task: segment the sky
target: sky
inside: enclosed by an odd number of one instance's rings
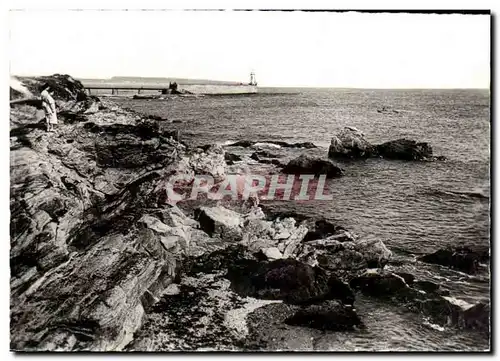
[[[31,10],[27,11],[11,11],[9,15],[10,40],[9,45],[10,70],[12,75],[41,75],[57,73],[66,73],[78,78],[107,78],[115,76],[171,77],[237,81],[248,81],[250,71],[255,71],[259,86],[385,88],[490,88],[490,17],[486,15],[390,14],[347,13],[199,11],[55,11]]]

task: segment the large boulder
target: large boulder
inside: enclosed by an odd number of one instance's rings
[[[383,268],[391,258],[392,252],[387,248],[383,242],[377,239],[360,239],[351,234],[347,237],[341,233],[327,237],[328,238],[304,242],[298,252],[298,259],[312,265],[317,265],[339,276],[344,279],[348,279],[359,272],[367,268]]]
[[[478,248],[474,249],[473,247],[461,246],[462,247],[440,249],[436,252],[419,257],[418,259],[423,262],[437,264],[445,266],[472,274],[476,273],[479,268],[479,263],[488,261],[489,257],[489,250],[486,248]]]
[[[241,243],[247,247],[251,251],[256,252],[270,248],[277,248],[284,258],[287,258],[295,255],[300,244],[309,230],[303,225],[297,225],[294,218],[288,217],[283,219],[276,219],[273,221],[268,221],[260,219],[248,219],[245,224]]]
[[[370,157],[373,155],[374,147],[365,138],[363,133],[359,130],[353,127],[346,127],[335,135],[332,138],[328,153],[328,157],[333,158],[355,158],[353,159]]]
[[[372,144],[367,141],[361,131],[353,127],[346,127],[338,133],[333,136],[330,145],[328,154],[329,158],[338,159],[362,159],[374,157],[380,157],[388,159],[414,161],[424,161],[445,160],[444,156],[434,156],[431,145],[424,142],[419,142],[403,138],[386,142],[381,144]]]
[[[205,175],[209,175],[213,177],[215,182],[222,181],[226,175],[226,166],[225,153],[222,147],[214,144],[215,145],[209,145],[202,148],[196,148],[187,154],[187,162],[189,166],[194,172],[194,174]]]
[[[473,329],[488,333],[490,332],[490,326],[491,318],[490,307],[489,303],[480,302],[465,310],[462,315],[460,322],[460,325],[462,328]]]
[[[413,161],[414,160],[420,161],[425,160],[433,160],[433,152],[432,148],[428,143],[422,142],[415,142],[417,141],[402,138],[377,145],[376,150],[380,157],[390,159]]]
[[[328,160],[324,160],[320,158],[316,158],[308,156],[304,154],[290,161],[281,171],[287,174],[312,174],[316,176],[325,175],[329,178],[339,177],[343,175],[343,169],[339,167],[332,162]]]
[[[224,240],[237,241],[241,240],[242,234],[243,219],[240,214],[221,206],[215,207],[201,207],[195,211],[195,219],[200,223],[200,228],[210,236],[213,237],[217,236]]]
[[[377,297],[390,297],[401,293],[401,291],[406,289],[408,286],[403,278],[395,274],[388,272],[381,272],[369,270],[359,276],[352,279],[349,283],[350,287],[355,290],[359,290],[364,294]]]
[[[247,295],[262,299],[281,300],[291,304],[312,304],[327,299],[338,299],[347,304],[353,304],[354,296],[347,285],[333,276],[328,276],[326,272],[317,267],[313,267],[293,259],[278,259],[270,262],[258,262],[246,261],[237,263],[229,269],[228,275],[235,288],[240,294]]]

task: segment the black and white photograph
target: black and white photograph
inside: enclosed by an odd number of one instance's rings
[[[9,292],[10,351],[14,353],[51,352],[246,352],[492,352],[491,158],[492,138],[491,84],[493,16],[490,10],[462,10],[154,9],[18,9],[8,11],[8,50],[10,97],[10,209]]]

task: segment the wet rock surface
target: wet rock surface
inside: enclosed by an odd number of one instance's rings
[[[441,249],[433,253],[419,257],[419,260],[423,262],[437,264],[445,266],[465,272],[472,274],[475,274],[478,270],[480,262],[487,262],[489,259],[489,250],[485,249],[473,248],[465,246],[460,247]]]
[[[324,159],[310,157],[304,154],[297,158],[290,161],[282,170],[283,173],[292,174],[312,174],[316,176],[325,175],[330,178],[333,178],[342,176],[344,172],[342,168],[339,167],[332,162],[328,160],[322,160]]]

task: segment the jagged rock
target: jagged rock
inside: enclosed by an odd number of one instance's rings
[[[308,225],[309,230],[304,238],[304,242],[306,242],[318,239],[326,238],[335,235],[339,235],[335,240],[342,241],[353,241],[354,239],[352,235],[347,231],[341,227],[333,224],[323,219],[319,220],[315,220],[314,224]]]
[[[362,321],[351,306],[347,306],[337,301],[328,300],[321,303],[307,306],[299,310],[293,315],[289,317],[284,322],[289,325],[300,326],[332,331],[345,331],[354,329],[362,326]]]
[[[478,266],[480,262],[486,262],[489,258],[489,249],[474,249],[470,247],[464,246],[462,247],[441,249],[431,254],[425,255],[418,258],[422,262],[437,264],[442,265],[465,272],[473,274],[478,271]]]
[[[222,147],[218,145],[210,145],[203,149],[197,148],[192,152],[188,154],[188,162],[189,168],[193,169],[194,174],[205,175],[209,175],[213,177],[216,183],[224,179],[226,175],[226,170],[225,153]]]
[[[50,76],[40,76],[30,80],[21,78],[29,90],[34,94],[40,94],[39,86],[45,83],[49,85],[53,93],[56,100],[62,100],[66,101],[70,100],[74,100],[79,102],[87,100],[87,95],[83,85],[80,81],[75,79],[68,75],[55,74]]]
[[[361,131],[353,127],[346,127],[332,138],[328,154],[329,158],[350,159],[361,159],[373,157],[382,157],[388,159],[415,161],[422,161],[445,160],[446,158],[442,156],[433,156],[432,148],[428,143],[420,142],[403,138],[376,145],[368,142]]]
[[[96,100],[81,95],[83,90],[77,82],[65,77],[52,77],[56,101],[66,114],[74,114],[74,121],[59,123],[56,133],[47,133],[39,126],[35,109],[28,105],[11,108],[11,349],[23,351],[58,350],[85,350],[104,351],[123,350],[144,321],[144,309],[156,301],[163,290],[178,276],[180,257],[195,257],[227,247],[223,242],[212,239],[178,209],[165,205],[165,186],[172,176],[183,172],[190,176],[202,171],[221,178],[225,173],[224,152],[218,147],[189,151],[151,121],[136,122],[138,116],[107,102],[95,113],[88,102]],[[35,93],[44,79],[29,80],[28,85]]]
[[[236,263],[229,270],[229,277],[240,294],[247,295],[262,299],[283,300],[288,303],[295,304],[308,304],[320,302],[326,299],[340,299],[342,302],[352,304],[354,297],[349,287],[335,277],[331,278],[322,270],[305,264],[293,259],[279,259],[266,263],[260,263],[256,261]]]
[[[222,239],[233,241],[240,241],[242,234],[242,226],[243,220],[240,214],[221,206],[216,207],[202,207],[196,210],[195,217],[200,223],[200,228],[212,237],[216,235]]]
[[[339,239],[339,235],[335,235],[322,239],[305,242],[298,252],[298,259],[312,265],[318,265],[327,270],[347,279],[361,270],[377,267],[381,268],[385,266],[390,259],[392,254],[381,240],[373,239],[359,239],[350,234],[348,237],[354,239],[351,241],[344,241],[345,237],[341,234]]]
[[[281,171],[288,174],[313,174],[316,176],[325,175],[329,178],[339,177],[343,175],[343,170],[332,162],[328,160],[322,160],[324,159],[310,157],[304,154],[290,161]]]
[[[334,136],[332,138],[328,153],[328,157],[333,158],[364,158],[372,156],[373,152],[373,145],[366,140],[363,133],[357,129],[352,127],[345,127],[344,129]]]
[[[278,219],[271,221],[267,221],[260,219],[251,219],[246,222],[244,228],[243,237],[241,243],[247,247],[250,251],[257,252],[264,248],[277,247],[286,259],[295,253],[308,230],[304,225],[299,225],[297,228],[295,219],[290,218]]]
[[[433,154],[432,147],[427,143],[419,143],[413,140],[404,139],[404,138],[383,143],[376,146],[376,150],[378,154],[384,158],[390,159],[409,160],[429,160],[433,159]]]

